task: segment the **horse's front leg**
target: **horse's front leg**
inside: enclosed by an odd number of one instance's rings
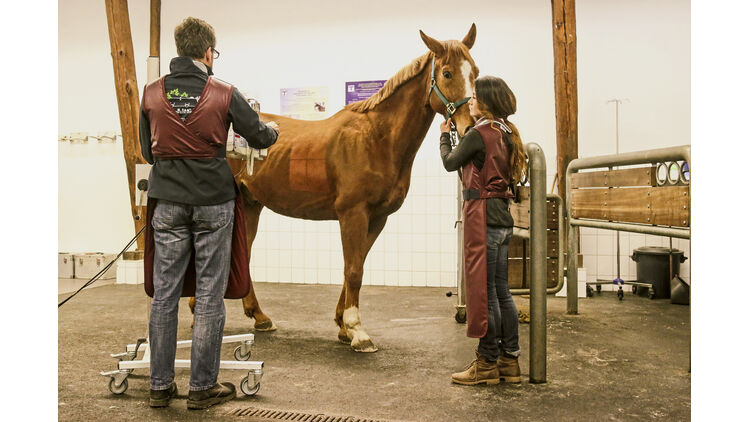
[[[368,248],[367,237],[368,237],[369,217],[363,204],[339,212],[339,219],[341,230],[342,244],[344,253],[345,275],[344,307],[342,318],[346,335],[351,341],[351,345],[354,350],[360,352],[376,352],[377,348],[362,327],[359,309],[359,293],[362,281],[364,262]]]
[[[346,303],[346,283],[344,283],[337,306],[334,320],[340,328],[338,336],[340,341],[348,344],[351,343],[352,338],[350,338],[343,320],[343,315]],[[374,216],[370,218],[367,236],[367,243],[363,261],[364,262],[366,257],[377,238],[382,231],[387,221],[387,215],[380,216]]]
[[[244,312],[248,317],[255,319],[254,327],[256,331],[272,331],[277,329],[273,322],[261,309],[255,294],[252,282],[251,280],[250,289],[247,295],[242,299]],[[252,245],[256,236],[260,216],[263,206],[258,202],[246,197],[243,201],[248,254],[250,258],[252,254]]]

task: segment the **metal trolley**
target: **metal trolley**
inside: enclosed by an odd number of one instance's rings
[[[263,371],[264,361],[248,361],[251,355],[250,348],[254,342],[254,334],[243,334],[241,335],[226,336],[222,338],[222,343],[241,343],[234,350],[235,361],[220,361],[220,369],[246,370],[248,374],[240,381],[240,391],[249,396],[255,395],[259,390]],[[111,393],[119,395],[124,393],[128,388],[127,378],[135,369],[150,368],[150,349],[147,339],[141,338],[134,344],[128,344],[124,353],[110,354],[111,357],[118,359],[117,369],[112,371],[102,371],[100,375],[110,377],[108,386]],[[190,368],[191,363],[189,359],[175,359],[175,368]],[[192,344],[191,340],[177,341],[177,348],[190,348]],[[141,359],[135,359],[140,351],[144,352]]]

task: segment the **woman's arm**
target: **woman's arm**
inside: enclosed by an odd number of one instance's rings
[[[484,144],[480,134],[472,128],[468,131],[455,148],[452,148],[449,133],[445,132],[441,133],[440,144],[440,152],[444,167],[448,171],[454,171],[462,167],[478,153],[484,151]]]

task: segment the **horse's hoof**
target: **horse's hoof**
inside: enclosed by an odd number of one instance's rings
[[[350,344],[352,340],[347,336],[345,330],[341,330],[338,334],[338,337],[339,341],[345,344]]]
[[[256,331],[263,331],[263,332],[276,330],[277,328],[273,322],[271,319],[264,321],[260,322],[256,321],[254,327]]]
[[[370,339],[364,339],[357,342],[352,341],[351,345],[353,349],[357,352],[368,353],[376,352],[378,349],[373,343]]]

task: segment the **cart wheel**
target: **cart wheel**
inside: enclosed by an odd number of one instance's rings
[[[123,394],[128,388],[128,384],[127,379],[124,379],[121,385],[116,387],[115,382],[115,378],[111,376],[110,381],[108,386],[110,391],[114,394],[119,395]]]
[[[241,346],[237,346],[234,351],[234,354],[235,360],[240,361],[248,361],[251,355],[251,351],[247,351],[249,352],[245,355],[242,355],[241,350]]]
[[[632,292],[633,294],[637,294],[637,290],[638,286],[634,285],[632,287]]]
[[[249,386],[249,382],[248,377],[246,377],[241,380],[240,388],[243,393],[248,396],[252,396],[254,395],[259,391],[260,387],[260,383],[258,383],[252,387]]]
[[[456,310],[455,318],[456,322],[462,324],[466,322],[466,310],[465,308],[461,308]]]
[[[651,290],[650,288],[648,296],[650,300],[655,298],[655,292],[652,288]]]
[[[619,290],[618,288],[617,295],[619,300],[622,301],[624,296],[624,292],[621,287]]]
[[[597,284],[596,287],[596,292],[599,294],[601,294],[602,288],[603,287],[599,284]]]
[[[593,297],[593,289],[589,286],[587,284],[586,289],[586,296],[590,298],[591,297]]]

